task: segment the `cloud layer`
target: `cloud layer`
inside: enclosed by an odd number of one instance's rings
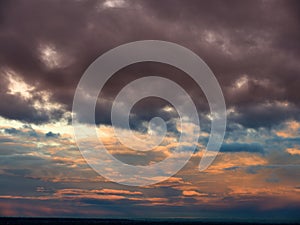
[[[227,106],[232,109],[229,119],[246,127],[268,127],[289,119],[297,119],[299,114],[299,100],[298,95],[299,75],[299,17],[297,13],[299,6],[298,1],[249,1],[242,3],[235,1],[224,3],[220,1],[208,1],[204,2],[192,1],[188,3],[180,1],[166,1],[158,3],[150,1],[81,1],[60,3],[59,1],[32,1],[15,3],[4,1],[1,16],[0,66],[2,79],[1,88],[1,110],[0,115],[7,118],[36,123],[44,123],[67,116],[62,112],[70,112],[74,91],[83,72],[94,59],[110,49],[126,42],[148,39],[155,39],[171,41],[189,48],[203,58],[216,75],[225,94]],[[103,91],[103,101],[98,104],[97,123],[110,124],[109,108],[114,97],[123,86],[137,77],[155,74],[160,74],[174,80],[180,84],[193,96],[200,111],[207,110],[205,98],[197,86],[181,72],[169,66],[146,64],[134,65],[122,70],[111,79]],[[22,94],[12,94],[9,90],[8,74],[30,86],[30,98],[26,99]],[[45,104],[45,101],[60,105],[57,109],[37,109],[36,104]],[[163,104],[154,102],[152,105],[144,103],[142,108],[152,109],[153,104],[159,109]],[[135,119],[138,121],[146,119],[137,112]],[[151,116],[160,112],[149,111]]]
[[[93,217],[171,217],[266,218],[299,220],[300,196],[299,170],[300,160],[300,100],[299,96],[300,76],[300,6],[299,1],[289,0],[265,1],[226,1],[166,0],[162,1],[142,0],[92,0],[86,1],[31,0],[27,1],[0,1],[0,10],[0,212],[0,216],[70,216]],[[200,56],[214,72],[223,91],[227,107],[228,123],[225,141],[215,162],[205,172],[199,173],[197,166],[208,139],[211,119],[206,98],[195,82],[179,69],[159,63],[148,62],[131,65],[117,72],[107,83],[101,93],[96,106],[96,121],[104,137],[103,141],[111,154],[125,163],[146,165],[160,161],[169,156],[178,132],[176,121],[178,114],[167,101],[156,98],[147,98],[137,103],[132,109],[130,124],[137,136],[144,138],[147,133],[147,122],[155,116],[160,116],[168,122],[168,135],[164,144],[153,151],[138,153],[123,146],[114,139],[110,118],[110,111],[114,98],[127,83],[144,76],[157,75],[171,79],[183,87],[195,102],[201,122],[201,132],[198,148],[193,157],[181,171],[166,181],[155,185],[137,188],[123,186],[106,180],[90,168],[80,154],[74,141],[70,121],[73,96],[77,85],[83,73],[96,58],[110,49],[129,42],[148,39],[171,41],[186,47]],[[139,95],[144,90],[133,91],[132,95]]]

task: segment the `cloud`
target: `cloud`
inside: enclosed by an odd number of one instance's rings
[[[206,61],[216,75],[224,91],[227,107],[235,107],[236,115],[229,119],[251,128],[267,127],[292,118],[298,118],[299,112],[298,86],[300,82],[298,74],[300,70],[298,63],[299,59],[298,36],[299,19],[295,11],[297,3],[293,1],[281,2],[250,1],[242,4],[236,1],[225,4],[219,1],[209,2],[190,1],[187,3],[176,0],[159,4],[148,1],[91,1],[87,3],[82,1],[70,2],[58,6],[57,2],[46,1],[42,3],[33,1],[16,5],[4,2],[6,11],[0,11],[3,22],[1,29],[1,76],[6,77],[8,71],[12,71],[24,83],[28,85],[28,93],[33,95],[29,98],[25,99],[18,95],[13,95],[8,92],[9,82],[1,83],[1,106],[0,115],[7,118],[36,123],[45,123],[65,117],[65,112],[70,112],[75,88],[83,72],[95,58],[111,48],[127,42],[146,39],[160,39],[174,42],[190,48]],[[104,105],[98,101],[96,119],[97,123],[110,124],[109,109],[114,96],[125,84],[141,76],[159,74],[173,79],[187,89],[201,112],[208,110],[203,93],[184,73],[168,66],[148,63],[139,65],[132,65],[117,73],[107,84],[102,93],[106,101]],[[167,106],[158,102],[151,104],[145,102],[141,105],[142,111],[136,110],[132,124],[137,127],[150,117],[156,115],[175,116],[159,110]],[[60,108],[50,109],[36,108],[36,99],[45,104],[40,95],[46,91],[49,96],[49,102],[60,105]],[[276,102],[286,102],[289,107],[283,108],[278,106]],[[240,79],[247,77],[243,85],[235,85]],[[270,19],[273,14],[280,15],[281,20]],[[15,18],[19,18],[25,23],[19,23]],[[35,10],[34,18],[29,9]],[[233,13],[231,6],[237,9]],[[150,112],[145,115],[145,110]],[[56,17],[52,17],[55,11]]]
[[[46,133],[45,136],[47,138],[56,138],[60,136],[60,135],[58,132],[57,134],[50,131]]]
[[[300,129],[300,123],[296,121],[292,120],[293,121],[287,121],[283,126],[281,129],[276,131],[276,135],[283,138],[290,138],[297,137],[298,134]]]
[[[206,196],[206,194],[202,194],[196,191],[191,191],[193,190],[187,191],[188,190],[184,191],[181,193],[185,196]]]
[[[287,151],[287,152],[292,155],[300,155],[300,149],[294,148],[289,148],[285,150]]]
[[[259,153],[263,153],[264,151],[263,147],[258,143],[223,143],[223,144],[220,149],[221,152],[242,152]]]
[[[23,128],[19,130],[15,128],[8,128],[4,129],[4,132],[11,135],[20,135],[34,137],[38,137],[38,136],[37,132],[33,129],[32,128],[31,126],[24,126]]]
[[[238,214],[254,218],[260,216],[299,218],[299,181],[299,111],[300,107],[299,88],[300,84],[299,1],[197,1],[165,0],[160,2],[148,0],[69,1],[63,2],[45,0],[20,2],[1,1],[0,14],[0,113],[1,119],[0,150],[1,215],[10,216],[41,216],[133,216],[137,215],[198,217],[207,215],[232,217]],[[197,166],[210,130],[209,110],[205,96],[196,83],[183,72],[171,66],[153,62],[137,63],[122,69],[108,80],[98,99],[95,118],[100,127],[107,128],[105,143],[112,154],[127,163],[154,163],[168,157],[175,144],[170,140],[178,134],[176,122],[178,115],[169,103],[157,98],[147,98],[137,103],[132,109],[130,125],[141,138],[147,136],[147,122],[156,115],[167,121],[169,142],[151,152],[137,153],[116,144],[111,127],[110,114],[111,105],[118,92],[128,83],[143,76],[158,75],[171,79],[183,87],[195,102],[204,132],[200,139],[199,150],[182,170],[165,182],[142,188],[130,188],[107,181],[88,166],[78,150],[71,135],[69,122],[75,88],[87,67],[99,56],[110,49],[129,42],[146,39],[163,40],[177,43],[190,49],[200,56],[213,71],[221,85],[228,110],[228,128],[225,142],[216,160],[205,172],[199,173]],[[143,90],[132,93],[138,96]],[[70,134],[64,134],[65,127]],[[84,98],[82,104],[88,103]]]

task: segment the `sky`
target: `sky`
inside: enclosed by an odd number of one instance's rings
[[[142,218],[219,218],[289,220],[300,220],[300,94],[300,3],[292,0],[200,1],[166,0],[162,1],[142,0],[100,0],[82,1],[34,0],[22,1],[0,1],[0,216],[16,216]],[[125,163],[137,165],[147,165],[161,161],[170,155],[178,133],[177,112],[168,102],[154,97],[141,100],[132,108],[130,124],[136,137],[145,138],[148,134],[148,121],[158,115],[168,122],[168,133],[162,145],[148,152],[137,152],[119,143],[114,136],[114,127],[111,122],[110,113],[114,99],[123,87],[135,79],[155,74],[172,80],[183,87],[195,103],[200,120],[201,132],[197,149],[188,163],[176,174],[163,182],[141,187],[132,187],[112,182],[95,172],[83,158],[76,144],[71,121],[73,97],[78,83],[84,72],[95,59],[107,51],[122,44],[140,40],[162,40],[176,43],[190,49],[205,61],[216,77],[224,94],[227,110],[227,127],[223,144],[217,157],[207,170],[199,172],[198,166],[210,133],[211,117],[207,101],[200,87],[184,72],[172,66],[156,62],[147,62],[132,64],[115,73],[108,81],[99,96],[96,106],[95,120],[103,143],[111,154]],[[133,90],[132,95],[142,95],[143,90]],[[129,130],[120,128],[124,135],[130,135]]]

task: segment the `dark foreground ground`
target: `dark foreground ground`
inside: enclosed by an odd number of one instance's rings
[[[300,224],[300,220],[299,222],[275,222],[269,223],[265,221],[257,222],[251,221],[253,222],[239,222],[229,221],[223,222],[219,221],[215,222],[211,221],[189,220],[181,219],[171,219],[155,220],[139,219],[135,220],[127,219],[82,219],[60,218],[0,218],[0,224],[9,225],[69,225],[112,225],[137,225],[141,224],[152,225],[170,225],[172,224],[177,225],[181,224],[186,225],[242,225],[259,224],[263,225],[286,224],[293,225]]]

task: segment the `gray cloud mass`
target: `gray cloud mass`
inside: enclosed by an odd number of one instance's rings
[[[58,120],[71,110],[73,95],[77,84],[85,69],[99,56],[109,49],[128,42],[147,39],[156,39],[170,41],[183,45],[198,54],[214,72],[223,90],[228,108],[234,108],[234,112],[229,117],[230,121],[252,128],[269,127],[289,119],[298,119],[300,103],[299,98],[300,74],[300,46],[299,42],[300,32],[299,2],[290,0],[284,1],[189,1],[149,1],[127,1],[123,7],[104,7],[100,0],[84,1],[40,1],[2,1],[0,13],[0,70],[1,74],[0,95],[1,100],[0,115],[6,118],[39,124]],[[98,123],[110,124],[110,109],[113,99],[120,89],[129,82],[139,77],[156,73],[171,79],[183,86],[196,102],[199,111],[204,113],[208,110],[205,98],[200,89],[183,72],[169,66],[156,63],[142,63],[129,66],[121,70],[111,78],[101,94],[107,101],[98,104],[96,119]],[[9,93],[8,71],[12,71],[34,89],[29,100]],[[154,115],[161,115],[161,108],[167,104],[154,100],[152,104],[140,102],[142,110],[135,109],[133,124],[140,124]],[[38,98],[40,102],[46,101],[42,98],[44,92],[50,93],[50,102],[61,104],[60,109],[37,109],[34,103]],[[168,119],[174,115],[165,115]],[[149,112],[145,117],[144,111]]]

